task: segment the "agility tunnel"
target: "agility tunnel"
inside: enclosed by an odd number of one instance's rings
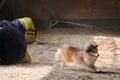
[[[24,17],[22,18],[17,19],[14,21],[18,21],[24,26],[25,30],[25,36],[26,42],[29,43],[27,44],[32,43],[36,41],[36,35],[37,31],[36,30],[32,19],[28,17]]]
[[[13,22],[4,20],[2,21],[0,21],[0,64],[4,64],[6,65],[10,64],[14,64],[22,62],[22,61],[25,56],[27,46],[26,41],[24,36],[25,30],[25,29],[22,24],[19,23],[21,22],[15,21]]]

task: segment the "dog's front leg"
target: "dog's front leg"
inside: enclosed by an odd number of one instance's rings
[[[89,65],[89,66],[93,71],[94,72],[100,72],[100,70],[94,65]]]
[[[94,71],[92,72],[99,72],[100,70],[94,65],[90,65],[86,63],[83,64],[89,68],[90,69]]]

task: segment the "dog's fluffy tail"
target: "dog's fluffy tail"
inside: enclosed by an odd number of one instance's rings
[[[61,55],[61,48],[58,48],[55,54],[55,61],[59,61],[60,53]]]

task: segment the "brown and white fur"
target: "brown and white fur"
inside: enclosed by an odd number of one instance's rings
[[[67,45],[63,45],[60,49],[59,47],[55,54],[55,61],[60,61],[58,60],[62,61],[61,64],[62,69],[66,63],[71,63],[84,65],[85,66],[96,72],[100,72],[99,71],[95,65],[95,63],[98,57],[99,57],[98,50],[98,45],[94,42],[92,41],[88,43],[83,46],[83,48],[78,48],[73,46]]]

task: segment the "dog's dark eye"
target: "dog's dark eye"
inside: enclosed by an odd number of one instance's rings
[[[92,50],[93,53],[95,53],[95,50]]]

